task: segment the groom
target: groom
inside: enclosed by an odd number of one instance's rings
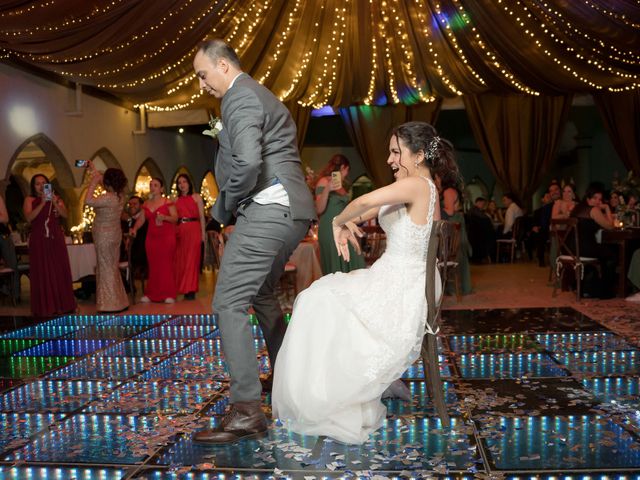
[[[282,312],[274,290],[294,249],[304,237],[316,215],[313,200],[304,179],[297,147],[296,127],[288,110],[270,91],[242,71],[235,51],[220,39],[202,43],[197,52],[193,64],[201,89],[221,100],[222,129],[218,135],[219,148],[215,161],[215,175],[220,191],[212,210],[213,215],[220,223],[227,224],[234,214],[237,218],[235,229],[225,247],[213,300],[213,310],[217,314],[224,355],[231,379],[231,408],[216,429],[197,432],[193,440],[205,443],[231,443],[243,438],[263,436],[267,430],[267,421],[260,405],[261,385],[248,309],[253,306],[266,342],[272,367],[283,339],[285,328]]]

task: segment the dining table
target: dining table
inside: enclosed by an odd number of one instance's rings
[[[296,266],[296,288],[298,293],[310,286],[316,280],[323,276],[320,261],[319,246],[318,241],[312,238],[305,238],[296,248],[288,261],[292,263]]]
[[[616,297],[626,297],[629,292],[629,283],[626,279],[630,261],[634,251],[640,247],[640,227],[628,227],[626,228],[617,228],[609,230],[602,230],[601,243],[613,245],[617,246],[618,258],[617,274]]]
[[[69,259],[72,281],[77,282],[86,277],[95,275],[97,261],[95,247],[94,243],[88,243],[78,244],[68,243],[66,246]],[[15,245],[17,257],[29,256],[29,250],[28,243],[19,243]]]

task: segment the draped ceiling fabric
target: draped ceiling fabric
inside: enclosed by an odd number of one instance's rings
[[[520,95],[500,96],[492,94],[468,95],[464,97],[465,105],[474,135],[479,144],[481,152],[496,177],[504,187],[525,202],[524,207],[529,207],[528,203],[538,186],[542,176],[549,166],[558,146],[563,127],[567,119],[571,102],[571,96],[526,96]]]
[[[244,69],[284,101],[305,107],[416,104],[464,94],[475,100],[481,94],[522,95],[532,98],[583,93],[638,91],[640,81],[640,2],[631,0],[317,0],[6,0],[0,4],[0,61],[43,69],[63,78],[103,90],[131,104],[145,104],[148,112],[211,108],[211,98],[199,91],[191,64],[199,41],[222,37],[238,52]],[[529,181],[509,175],[500,177],[511,187],[531,188]],[[373,174],[379,182],[389,172]]]
[[[365,106],[354,106],[340,109],[340,113],[349,134],[364,163],[375,186],[383,186],[393,182],[392,172],[386,163],[389,153],[389,143],[390,133],[395,126],[408,121],[419,120],[434,124],[440,111],[442,101],[436,101],[430,103],[417,105],[408,107],[402,104],[385,107]]]
[[[619,156],[628,170],[633,171],[636,175],[640,173],[640,91],[635,91],[611,94],[612,93],[601,93],[594,95],[595,102],[604,120],[605,127]]]

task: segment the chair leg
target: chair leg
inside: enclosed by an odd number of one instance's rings
[[[582,271],[581,267],[580,267],[576,265],[575,267],[576,289],[576,301],[579,302],[581,298],[581,283]]]
[[[425,371],[427,390],[444,427],[449,429],[450,425],[450,418],[448,414],[445,402],[443,384],[440,375],[436,335],[427,334],[423,340],[422,353],[423,367]]]
[[[516,243],[512,243],[511,246],[511,262],[513,265],[514,261],[515,245],[515,244]]]
[[[454,273],[455,277],[454,278],[456,294],[456,299],[458,303],[461,301],[461,277],[460,272],[458,268],[456,268]]]

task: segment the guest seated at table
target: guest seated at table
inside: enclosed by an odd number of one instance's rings
[[[471,261],[479,263],[490,260],[494,255],[495,245],[495,230],[491,219],[486,212],[487,200],[483,197],[478,197],[475,201],[473,207],[469,210],[465,216],[465,221],[469,242],[471,246],[472,255],[470,256]]]
[[[364,257],[356,253],[350,245],[350,260],[346,261],[338,255],[334,243],[332,221],[334,217],[341,213],[349,202],[349,196],[345,182],[350,170],[349,160],[343,154],[335,154],[321,172],[315,186],[315,201],[316,211],[319,217],[318,237],[322,270],[324,274],[339,272],[347,272],[365,267]]]
[[[18,263],[14,244],[11,238],[11,231],[9,227],[9,214],[4,201],[0,196],[0,258],[4,262],[4,266],[11,269],[15,272],[12,278],[12,285],[2,286],[3,292],[7,294],[12,293],[14,302],[18,302],[20,297],[20,277],[17,271],[17,267]],[[5,287],[7,291],[4,292]]]
[[[510,238],[512,235],[512,230],[516,219],[522,216],[523,212],[517,203],[516,196],[512,193],[505,193],[503,196],[502,201],[506,208],[504,216],[504,224],[498,235],[501,238]]]
[[[620,198],[622,195],[622,193],[618,191],[614,190],[609,194],[606,202],[609,206],[612,213],[616,213],[617,210],[620,204]]]
[[[77,306],[72,287],[72,279],[68,254],[63,231],[59,218],[66,218],[67,211],[63,201],[53,190],[48,178],[41,174],[35,174],[32,178],[30,184],[30,195],[25,198],[23,206],[25,218],[31,225],[31,233],[29,239],[29,248],[31,299],[31,310],[34,316],[47,316],[75,311]]]
[[[178,292],[184,295],[184,300],[193,300],[198,290],[201,258],[202,253],[201,246],[206,241],[205,232],[204,207],[202,199],[198,193],[194,193],[192,184],[188,175],[180,174],[176,180],[178,195],[175,206],[178,216],[176,258],[176,276]]]
[[[486,212],[493,222],[494,226],[500,225],[504,223],[504,217],[503,213],[497,206],[495,200],[490,200],[487,205]]]
[[[92,229],[97,261],[96,268],[96,307],[99,312],[119,312],[129,307],[129,301],[123,283],[119,267],[120,247],[122,240],[122,234],[120,219],[124,203],[124,189],[128,181],[121,169],[109,168],[103,174],[95,169],[93,163],[89,162],[88,170],[92,174],[85,200],[85,204],[93,208],[95,212],[95,217]],[[100,183],[107,192],[95,197],[95,190]]]
[[[539,267],[545,267],[545,255],[547,244],[549,240],[549,235],[550,223],[555,202],[561,198],[561,192],[559,184],[554,181],[549,186],[547,191],[542,200],[542,206],[534,211],[532,217],[532,224],[531,231],[529,235],[530,249],[535,248]],[[555,251],[553,246],[551,246],[549,256],[551,265],[555,264]]]
[[[593,271],[584,271],[583,291],[585,296],[604,298],[613,298],[616,279],[617,252],[609,245],[605,245],[598,242],[598,231],[602,229],[610,230],[614,227],[607,214],[610,210],[608,205],[603,203],[604,188],[598,183],[593,183],[588,187],[583,200],[573,210],[570,216],[578,218],[578,234],[581,257],[588,257],[597,258],[600,263],[602,275],[599,280]]]
[[[635,250],[631,259],[627,275],[627,277],[634,287],[639,290],[638,292],[634,294],[627,297],[626,301],[632,302],[636,302],[640,303],[640,253],[640,249]]]
[[[136,235],[127,237],[126,240],[131,242],[131,262],[133,278],[137,278],[146,279],[148,274],[148,268],[146,250],[145,246],[148,224],[145,222],[138,230]],[[130,234],[132,229],[139,217],[144,216],[142,209],[143,201],[141,197],[134,195],[129,198],[124,218],[123,232]]]
[[[174,203],[163,197],[164,187],[163,180],[154,177],[149,183],[149,198],[142,207],[144,214],[140,216],[131,230],[134,237],[146,221],[148,225],[146,242],[147,260],[149,264],[149,278],[143,296],[140,301],[144,303],[153,302],[175,303],[178,290],[176,283],[175,265],[176,249],[176,225],[178,221],[178,214]]]
[[[562,196],[553,203],[552,214],[552,218],[555,219],[569,218],[573,209],[574,209],[577,204],[576,198],[575,187],[573,184],[566,184],[562,189]]]

